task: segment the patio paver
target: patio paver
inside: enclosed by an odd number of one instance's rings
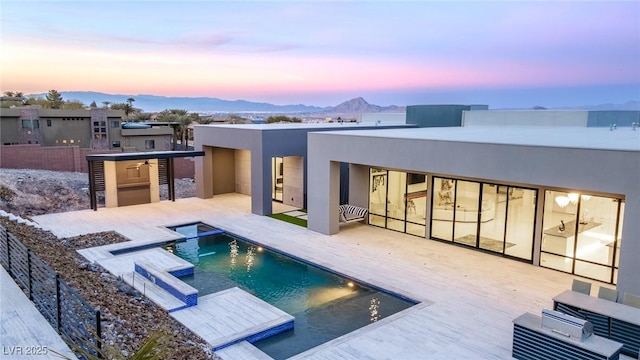
[[[214,350],[259,334],[288,325],[293,326],[294,317],[256,297],[236,287],[200,297],[198,305],[173,312],[171,315],[213,346]]]

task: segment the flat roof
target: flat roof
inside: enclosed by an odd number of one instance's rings
[[[415,128],[415,125],[409,124],[382,124],[376,125],[370,122],[366,123],[345,122],[343,123],[283,123],[261,124],[206,124],[194,125],[194,128],[199,127],[215,127],[235,129],[260,130],[279,130],[302,129],[307,129],[311,130],[318,129],[344,129],[346,128],[351,129],[379,127],[382,128],[397,128],[403,125],[407,127]]]
[[[7,108],[2,108],[0,115],[2,117],[12,117],[21,116],[23,111],[36,111],[38,117],[50,117],[54,118],[59,117],[91,117],[92,109],[48,109],[26,106],[21,107]],[[126,113],[122,110],[115,110],[99,108],[95,108],[92,110],[105,110],[108,118],[122,118]]]
[[[123,153],[101,154],[86,155],[86,160],[91,161],[119,161],[134,160],[157,159],[162,159],[186,157],[204,156],[204,151],[155,151],[153,152],[141,152]]]
[[[489,127],[475,126],[473,127],[444,127],[397,129],[382,129],[377,131],[357,130],[333,131],[318,133],[323,135],[340,136],[353,136],[426,140],[494,144],[571,148],[635,151],[640,151],[640,127],[634,132],[631,127],[619,127],[613,131],[606,127],[570,127],[552,126],[548,127],[532,126]]]

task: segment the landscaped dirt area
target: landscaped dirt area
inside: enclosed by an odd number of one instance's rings
[[[204,341],[174,319],[164,310],[145,298],[137,291],[99,266],[90,263],[74,250],[125,241],[127,240],[115,232],[98,233],[60,240],[51,233],[9,220],[5,217],[0,217],[0,224],[13,234],[35,254],[43,260],[66,281],[89,303],[101,311],[102,319],[103,339],[116,346],[121,357],[126,357],[136,351],[146,339],[158,329],[168,334],[163,348],[169,352],[162,358],[179,359],[207,359],[216,358]],[[0,169],[0,209],[25,218],[46,213],[63,212],[89,208],[87,174],[31,170]],[[195,184],[190,180],[176,180],[176,194],[177,198],[194,196]]]
[[[28,219],[30,216],[86,209],[90,209],[89,188],[89,179],[87,173],[49,171],[45,170],[21,169],[10,169],[0,168],[0,209]],[[176,198],[186,198],[195,196],[195,185],[193,179],[175,179],[175,192]],[[160,186],[160,199],[168,199],[167,185]],[[104,192],[98,192],[98,204],[104,206]]]

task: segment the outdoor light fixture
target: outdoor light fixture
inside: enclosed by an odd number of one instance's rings
[[[127,169],[133,169],[140,170],[140,167],[143,166],[147,166],[151,167],[151,165],[148,160],[143,161],[145,162],[139,162],[135,164],[131,165],[128,166]]]

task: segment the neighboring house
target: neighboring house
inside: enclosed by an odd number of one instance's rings
[[[124,111],[103,109],[99,108],[74,110],[60,109],[45,109],[28,106],[24,107],[4,108],[0,109],[0,144],[5,145],[28,144],[38,144],[42,146],[77,146],[81,148],[130,151],[143,151],[172,150],[174,146],[174,123],[152,122],[142,125],[128,127],[123,123]]]
[[[271,213],[270,201],[295,201],[290,204],[308,208],[308,229],[327,234],[340,232],[338,206],[346,200],[350,204],[369,209],[367,224],[428,239],[452,244],[617,285],[619,292],[640,293],[640,223],[633,220],[640,218],[640,131],[636,112],[577,112],[573,114],[548,111],[497,113],[493,116],[486,106],[438,105],[407,107],[407,123],[415,128],[356,127],[345,126],[315,131],[309,127],[299,132],[276,128],[195,126],[195,149],[206,154],[196,161],[197,197],[208,198],[226,192],[238,192],[252,195],[252,213],[265,215]],[[289,155],[299,164],[290,169],[303,167],[287,182]],[[285,148],[292,143],[298,144],[294,154]],[[292,198],[287,193],[288,183],[295,186]],[[284,192],[281,200],[277,196],[280,189]],[[296,201],[302,195],[304,202]]]

